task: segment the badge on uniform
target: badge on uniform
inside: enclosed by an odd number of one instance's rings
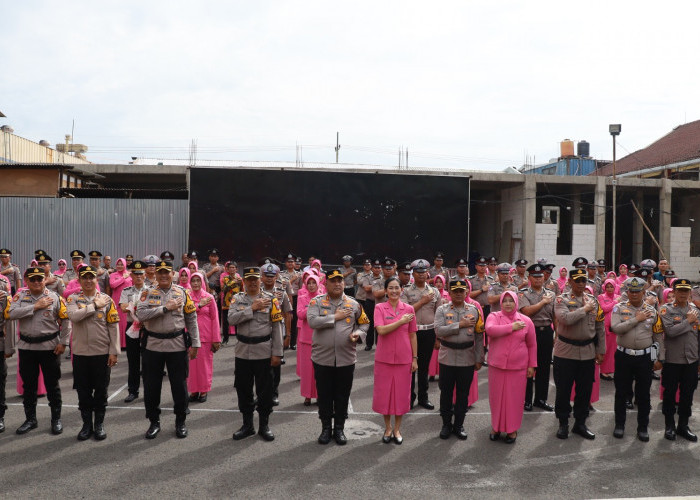
[[[98,312],[97,317],[98,319],[102,319],[104,316],[105,315],[101,312]]]

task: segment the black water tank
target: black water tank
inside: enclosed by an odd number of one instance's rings
[[[577,143],[577,156],[582,157],[589,157],[590,155],[590,145],[587,141],[583,140]]]

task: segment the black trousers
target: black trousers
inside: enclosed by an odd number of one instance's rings
[[[340,367],[334,366],[326,366],[313,363],[315,373],[317,393],[318,395],[317,399],[319,410],[319,417],[322,421],[335,418],[335,425],[343,425],[348,416],[348,405],[353,381],[355,366],[354,364]]]
[[[28,417],[30,412],[35,413],[37,398],[38,376],[39,376],[40,368],[44,378],[44,382],[47,392],[47,396],[50,408],[60,409],[62,405],[61,390],[60,392],[59,381],[61,377],[60,362],[60,356],[54,354],[53,350],[42,350],[38,351],[32,350],[19,349],[19,361],[20,365],[19,369],[20,375],[23,381],[23,404],[25,409],[25,413]]]
[[[107,406],[107,395],[111,372],[111,368],[107,366],[108,355],[83,356],[73,354],[73,373],[74,381],[73,386],[76,390],[78,394],[79,408],[81,412],[85,411],[99,413],[104,413]]]
[[[0,418],[4,418],[5,412],[7,408],[6,401],[6,387],[7,369],[7,365],[6,360],[4,356],[4,351],[0,351],[0,357],[2,358],[0,362]]]
[[[474,375],[474,365],[468,366],[453,366],[440,363],[439,365],[440,411],[441,416],[451,418],[453,414],[458,418],[463,418],[467,412],[469,391]],[[455,390],[456,388],[456,399],[453,404]]]
[[[237,394],[239,409],[243,415],[251,415],[256,408],[254,404],[253,386],[255,385],[255,393],[258,399],[257,406],[257,410],[260,416],[264,417],[269,415],[272,411],[273,379],[273,373],[269,358],[254,360],[249,360],[235,357],[234,381],[234,385]]]
[[[577,423],[584,423],[589,414],[590,401],[595,374],[595,359],[585,360],[573,360],[554,356],[553,374],[556,387],[555,414],[558,419],[563,420],[569,418],[571,411],[570,398],[573,385],[576,384],[576,391],[573,409],[574,418]]]
[[[375,301],[373,300],[366,299],[363,305],[363,309],[367,316],[369,320],[369,328],[366,337],[366,345],[372,347],[374,344],[375,339],[374,322],[374,315]]]
[[[147,418],[152,421],[157,421],[161,412],[159,407],[160,403],[164,368],[167,367],[167,372],[170,383],[171,392],[174,404],[174,412],[176,416],[176,422],[184,422],[188,405],[187,379],[189,370],[188,351],[163,352],[144,349],[142,356],[143,371],[144,399]]]
[[[534,398],[537,402],[538,400],[547,401],[549,388],[550,370],[552,358],[553,344],[553,330],[550,326],[535,327],[537,347],[537,366],[534,378],[528,378],[526,386],[525,402],[533,403],[533,385],[534,387]]]
[[[228,343],[230,335],[229,331],[230,327],[228,320],[228,315],[229,309],[223,309],[221,318],[222,318],[222,343]]]
[[[272,396],[278,398],[279,396],[279,385],[281,381],[281,366],[271,367],[272,377]]]
[[[652,363],[650,354],[635,356],[616,350],[615,355],[615,374],[614,378],[615,390],[615,401],[614,405],[615,415],[615,423],[624,426],[626,419],[626,402],[633,390],[632,386],[634,381],[634,392],[638,410],[637,416],[638,428],[647,428],[649,421],[649,415],[651,407],[650,396],[650,391],[652,380]],[[675,389],[673,393],[675,398]]]
[[[297,325],[298,318],[297,311],[298,296],[293,294],[292,299],[292,308],[293,306],[292,315],[291,334],[290,343],[290,347],[295,347],[297,343],[298,330]]]
[[[128,365],[128,394],[138,394],[139,392],[141,376],[141,353],[140,340],[137,338],[132,338],[127,335],[126,338],[126,350]],[[132,323],[127,323],[127,330],[128,330]]]
[[[675,404],[676,393],[680,387],[680,394],[678,406],[678,415],[687,418],[691,416],[691,409],[694,392],[698,384],[698,360],[693,363],[689,364],[664,363],[662,371],[662,383],[664,390],[662,409],[663,414],[667,416],[672,416],[676,413]],[[615,377],[617,377],[617,368]]]
[[[434,329],[417,331],[417,360],[418,366],[417,371],[412,374],[412,383],[411,387],[412,393],[412,401],[417,398],[420,403],[428,400],[428,374],[429,366],[432,356],[436,337]],[[416,384],[418,389],[416,396]]]

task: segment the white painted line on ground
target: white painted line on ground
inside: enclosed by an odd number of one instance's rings
[[[118,389],[113,394],[109,396],[107,400],[108,402],[113,400],[119,393],[128,387],[128,383],[126,384],[125,384]]]

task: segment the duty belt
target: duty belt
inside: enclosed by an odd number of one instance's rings
[[[169,333],[157,333],[149,331],[147,331],[148,336],[155,338],[164,340],[165,339],[171,339],[175,338],[184,334],[184,330],[180,330],[180,331]]]
[[[59,336],[59,332],[54,332],[54,333],[42,336],[32,337],[27,336],[20,334],[20,340],[30,344],[40,343],[48,341],[53,339]]]
[[[271,340],[271,335],[268,335],[261,337],[244,336],[244,335],[237,334],[236,337],[239,341],[245,344],[257,344],[265,342]]]
[[[474,345],[474,341],[470,341],[461,343],[455,343],[442,340],[441,341],[441,345],[443,345],[449,348],[459,350],[463,350],[471,347]]]
[[[596,337],[584,340],[576,340],[567,338],[560,335],[559,334],[558,339],[565,343],[576,346],[582,347],[593,343],[596,341]]]
[[[617,345],[617,350],[629,355],[636,356],[640,356],[651,353],[651,346],[647,348],[638,350],[625,348],[621,346]]]
[[[417,330],[420,331],[429,330],[433,330],[434,328],[434,322],[433,324],[425,325],[417,325]]]

